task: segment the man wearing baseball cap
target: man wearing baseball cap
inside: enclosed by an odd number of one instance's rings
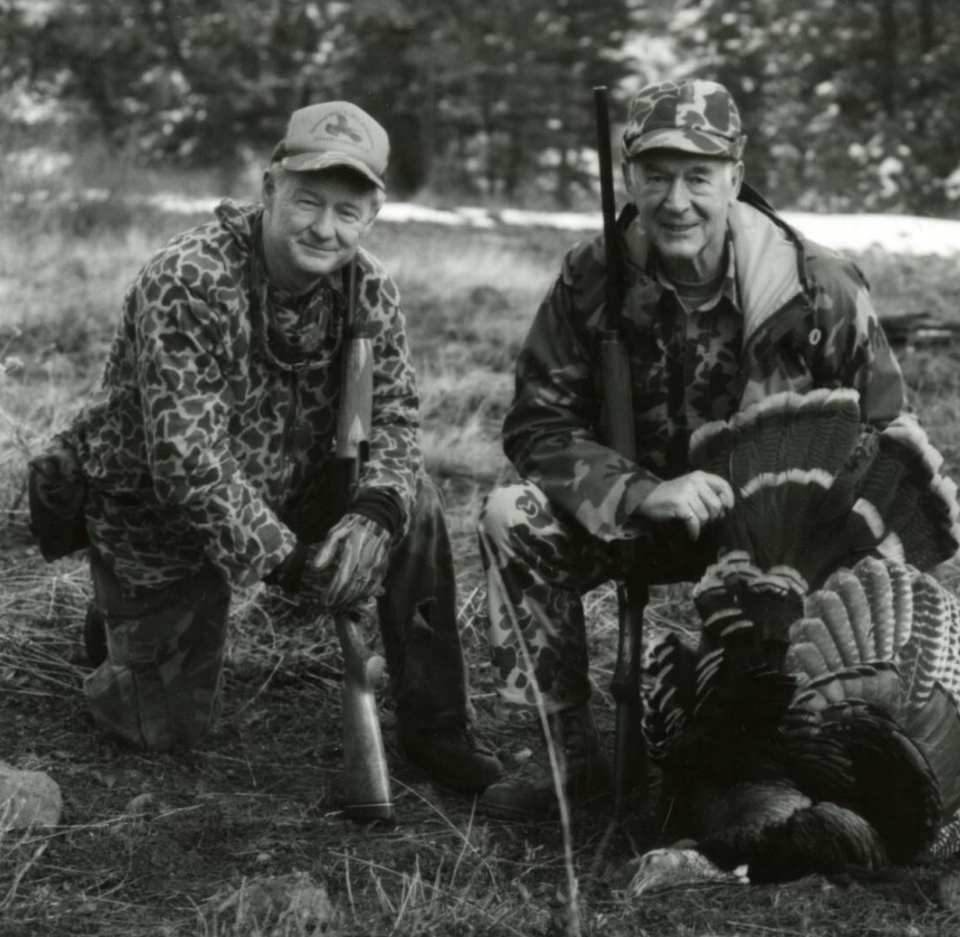
[[[500,763],[475,739],[468,721],[465,669],[457,627],[453,561],[439,494],[425,472],[418,439],[418,395],[397,288],[379,261],[361,246],[383,202],[390,141],[379,123],[353,103],[333,101],[297,109],[263,176],[261,205],[220,204],[212,221],[175,237],[142,268],[127,293],[98,400],[86,407],[34,474],[38,505],[55,501],[43,480],[72,478],[84,489],[71,503],[86,499],[79,527],[89,541],[94,598],[85,636],[96,668],[85,682],[85,693],[97,724],[132,745],[154,750],[195,746],[210,728],[219,709],[223,657],[231,592],[261,582],[282,583],[299,543],[308,545],[303,589],[308,597],[335,611],[356,607],[375,597],[396,709],[400,748],[437,783],[474,794],[501,775]],[[337,481],[334,454],[348,295],[353,288],[356,320],[372,335],[372,408],[368,457],[350,501]],[[61,554],[77,544],[46,543],[45,555]]]
[[[625,259],[624,305],[617,325],[629,351],[637,461],[631,462],[606,446],[600,420],[602,389],[597,353],[604,316],[605,256],[602,235],[573,247],[538,312],[517,362],[516,396],[504,423],[504,448],[523,480],[491,492],[480,513],[481,551],[488,570],[490,637],[503,717],[536,726],[534,682],[543,695],[568,794],[575,798],[607,790],[610,770],[591,709],[583,593],[620,574],[612,545],[634,539],[643,559],[632,575],[651,584],[698,579],[715,556],[711,526],[733,503],[733,493],[723,478],[689,468],[688,449],[691,433],[705,422],[722,419],[772,393],[845,385],[860,391],[863,420],[883,425],[905,409],[904,383],[872,309],[865,281],[853,263],[802,237],[744,182],[744,137],[737,105],[726,88],[712,80],[682,79],[643,87],[630,106],[621,144],[623,174],[629,200],[618,221],[621,254]],[[557,806],[544,739],[519,769],[485,790],[477,805],[481,813],[508,819],[534,819]],[[517,641],[518,627],[531,654],[529,667]]]

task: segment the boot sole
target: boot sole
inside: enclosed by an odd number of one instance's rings
[[[481,797],[477,804],[477,814],[488,818],[510,822],[523,823],[534,823],[554,819],[559,815],[559,806],[555,803],[551,804],[545,808],[539,809],[527,809],[514,807],[493,803],[485,803]]]

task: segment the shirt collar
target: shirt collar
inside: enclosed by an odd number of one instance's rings
[[[738,313],[741,312],[741,307],[736,272],[736,258],[734,242],[731,233],[728,227],[726,238],[725,251],[727,258],[727,266],[725,275],[718,295],[720,299],[726,298]],[[651,276],[666,288],[676,291],[675,287],[667,275],[658,252],[655,249],[651,251],[648,271]]]

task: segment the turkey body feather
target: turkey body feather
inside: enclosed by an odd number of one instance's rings
[[[644,858],[632,888],[639,893],[666,868],[711,868],[723,875],[747,865],[752,881],[777,880],[850,866],[876,868],[947,848],[947,830],[960,812],[960,602],[922,570],[953,556],[960,544],[956,487],[939,473],[941,459],[920,429],[906,417],[881,431],[862,426],[855,390],[775,395],[726,422],[704,425],[690,441],[693,465],[726,478],[736,494],[735,508],[721,520],[721,556],[694,588],[693,598],[703,624],[695,649],[671,637],[652,650],[644,735],[651,756],[660,765],[677,835],[696,841],[697,862],[685,864],[661,849]]]

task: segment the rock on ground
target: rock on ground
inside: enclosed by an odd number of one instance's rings
[[[62,813],[62,797],[58,784],[45,772],[20,770],[0,761],[0,830],[15,830],[36,827],[55,827],[59,824]]]

